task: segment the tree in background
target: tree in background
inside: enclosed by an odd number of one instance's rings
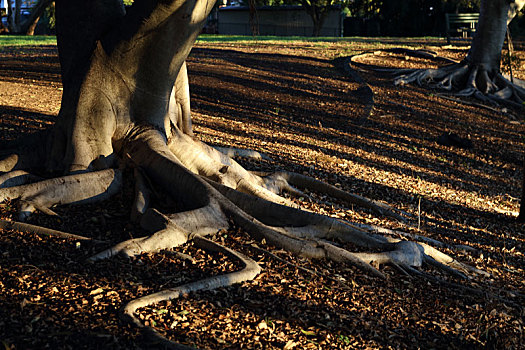
[[[39,20],[46,10],[53,2],[53,0],[40,0],[29,2],[24,2],[21,0],[15,0],[13,7],[13,0],[7,0],[7,4],[8,8],[7,12],[8,20],[8,32],[14,34],[20,34],[33,35],[36,26]],[[23,7],[32,8],[27,18],[23,18],[22,13]]]
[[[459,96],[473,96],[485,102],[510,104],[522,110],[525,106],[525,84],[521,82],[512,82],[506,79],[501,73],[501,64],[502,50],[509,24],[525,5],[525,0],[481,0],[479,22],[468,54],[461,62],[435,69],[419,69],[413,70],[396,78],[395,83],[401,85],[415,83],[449,91]],[[525,161],[523,171],[522,194],[519,217],[520,221],[525,221]]]
[[[405,0],[394,0],[390,1],[382,0],[353,0],[348,3],[348,6],[353,16],[367,17],[368,18],[380,15],[386,16],[387,14],[393,14],[392,8],[398,8],[398,13],[408,13],[411,9],[418,9],[422,8],[427,9],[432,8],[437,9],[442,8],[447,13],[456,12],[454,13],[465,12],[478,12],[480,0]]]
[[[500,68],[501,64],[501,55],[508,25],[525,4],[525,0],[482,0],[478,25],[469,51],[466,58],[458,63],[436,69],[413,70],[396,78],[396,84],[403,85],[416,82],[421,85],[425,85],[451,91],[460,96],[474,96],[484,101],[492,101],[510,103],[522,108],[525,97],[525,89],[509,81],[502,76]]]
[[[240,2],[244,5],[252,7],[254,3],[256,7],[265,6],[274,6],[297,5],[301,5],[305,10],[312,20],[313,27],[312,36],[318,37],[319,36],[326,17],[330,9],[337,5],[342,11],[347,5],[350,0],[244,0]]]
[[[325,19],[328,12],[333,6],[338,5],[342,5],[343,1],[339,0],[300,0],[301,4],[311,18],[313,23],[313,31],[312,36],[317,37],[320,35],[323,24]]]
[[[444,23],[445,13],[479,12],[479,1],[453,0],[395,0],[391,1],[371,0],[355,0],[348,4],[349,14],[353,17],[357,17],[380,21],[380,35],[389,36],[405,36],[440,35],[444,34],[445,28]]]

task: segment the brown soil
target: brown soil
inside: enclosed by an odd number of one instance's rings
[[[309,174],[345,189],[389,204],[420,216],[420,229],[408,228],[358,208],[347,208],[321,194],[299,201],[303,207],[340,218],[407,230],[452,244],[464,244],[479,249],[479,253],[446,251],[460,260],[490,273],[491,277],[462,281],[427,268],[422,269],[457,286],[406,277],[390,267],[381,268],[389,277],[384,281],[364,275],[358,270],[334,263],[304,260],[251,240],[245,232],[234,230],[217,235],[215,239],[256,259],[264,271],[253,281],[209,292],[202,292],[140,311],[141,318],[175,341],[210,349],[225,348],[333,349],[338,348],[519,348],[524,341],[523,305],[525,301],[524,228],[514,220],[519,204],[523,142],[523,111],[471,106],[439,97],[435,91],[417,87],[394,87],[390,77],[360,72],[363,81],[343,69],[345,56],[364,50],[375,50],[396,45],[364,41],[355,43],[314,44],[304,43],[198,44],[189,57],[195,135],[209,144],[254,149],[268,154],[275,162],[239,160],[248,168],[268,170],[283,169]],[[166,251],[128,261],[119,258],[87,265],[84,259],[104,246],[0,230],[0,341],[17,349],[66,348],[151,348],[151,344],[134,330],[118,321],[118,310],[124,303],[136,297],[236,268],[226,257],[209,255],[189,245],[176,250],[193,256],[192,262]],[[61,88],[56,47],[4,48],[0,51],[0,139],[14,138],[52,124],[60,107]],[[146,233],[129,223],[130,185],[118,197],[99,205],[57,208],[60,219],[36,215],[29,222],[113,242]],[[438,137],[448,131],[472,142],[472,148],[465,149],[437,144]],[[420,42],[417,46],[434,49],[444,56],[457,58],[465,54],[464,49],[438,47],[435,43]],[[0,217],[14,219],[16,202],[2,203]],[[294,265],[288,264],[264,254],[255,247],[264,247]],[[397,57],[396,65],[433,65]],[[481,295],[459,288],[457,284],[487,292]],[[295,266],[307,267],[319,274],[309,274]],[[516,75],[525,76],[525,69],[518,64]]]

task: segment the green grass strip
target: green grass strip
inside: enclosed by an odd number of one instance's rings
[[[14,35],[0,35],[0,47],[7,46],[31,46],[52,45],[56,45],[56,36],[36,36]]]

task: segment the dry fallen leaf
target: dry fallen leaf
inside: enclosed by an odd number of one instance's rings
[[[93,290],[88,294],[92,295],[96,295],[101,293],[105,290],[102,288],[98,288]]]
[[[299,344],[297,343],[296,343],[291,340],[289,340],[285,345],[283,348],[283,350],[290,350],[297,346]]]

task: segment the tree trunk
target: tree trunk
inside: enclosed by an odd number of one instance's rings
[[[317,12],[319,11],[314,11],[316,12],[312,17],[313,25],[313,29],[312,36],[317,37],[319,37],[321,33],[322,26],[324,21],[324,16],[322,16]]]
[[[474,38],[473,39],[471,48],[467,56],[466,61],[471,64],[477,66],[487,71],[491,77],[500,72],[501,54],[508,25],[525,4],[525,0],[481,0],[479,20]]]
[[[500,71],[501,53],[505,38],[507,26],[507,22],[510,6],[508,0],[482,0],[478,25],[473,41],[471,49],[466,59],[470,63],[486,70],[490,77],[494,77],[494,75]]]
[[[249,0],[249,19],[252,36],[258,36],[259,34],[259,24],[257,10],[255,0]]]
[[[398,86],[414,82],[421,84],[428,84],[434,87],[447,90],[459,90],[458,95],[463,96],[474,96],[485,101],[506,102],[520,108],[525,98],[525,90],[507,81],[500,72],[501,53],[508,23],[524,5],[524,0],[511,1],[505,0],[481,0],[479,21],[471,48],[467,56],[461,63],[434,69],[416,70],[398,77],[395,82]]]
[[[27,35],[33,35],[37,24],[39,20],[43,14],[46,8],[51,4],[53,0],[39,0],[33,7],[29,16],[23,23],[20,29],[20,33],[24,33]]]
[[[477,85],[482,91],[487,89],[487,82],[490,83],[500,72],[501,54],[508,25],[525,4],[525,0],[507,1],[509,0],[482,0],[481,5],[478,27],[470,50],[466,60],[470,64],[478,67],[482,73],[477,80]],[[522,193],[518,221],[525,221],[525,160],[523,164],[522,185]],[[483,77],[487,74],[489,79]]]
[[[36,26],[40,18],[49,4],[51,4],[53,0],[39,0],[33,7],[29,16],[26,20],[22,21],[21,14],[21,0],[15,0],[15,7],[14,11],[11,11],[12,7],[12,0],[8,0],[8,28],[10,33],[14,34],[18,34],[33,35]]]
[[[15,25],[15,32],[17,32],[17,34],[20,30],[21,20],[21,10],[22,0],[15,0],[15,17],[14,21]]]
[[[13,0],[7,0],[7,7],[8,25],[8,29],[10,33],[16,33],[15,14],[13,7]]]
[[[36,26],[37,24],[40,19],[40,16],[36,17],[35,17],[34,21],[28,25],[26,30],[24,30],[25,34],[25,35],[32,36],[34,35],[34,30],[35,32]]]
[[[61,110],[54,131],[55,136],[50,147],[49,169],[61,169],[65,171],[79,171],[109,166],[115,159],[120,143],[113,144],[113,140],[120,140],[129,130],[130,125],[149,125],[162,131],[166,137],[170,136],[170,123],[174,119],[169,107],[175,81],[208,13],[214,7],[205,1],[137,1],[125,12],[121,2],[117,0],[86,1],[82,0],[60,0],[56,2],[57,37],[64,89]]]
[[[327,5],[324,7],[318,6],[314,1],[302,0],[301,3],[304,8],[311,18],[313,26],[312,36],[316,37],[320,36],[321,31],[326,15],[331,4]]]

